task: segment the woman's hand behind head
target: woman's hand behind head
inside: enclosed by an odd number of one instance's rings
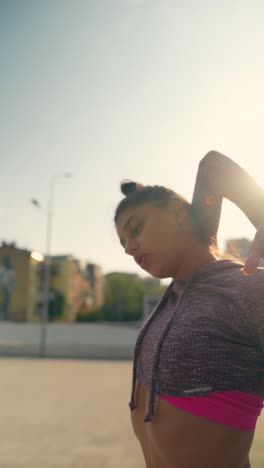
[[[254,239],[250,247],[246,261],[243,269],[243,273],[246,274],[250,274],[254,273],[257,269],[258,266],[261,259],[262,258],[264,258],[264,225],[260,225],[257,231]]]

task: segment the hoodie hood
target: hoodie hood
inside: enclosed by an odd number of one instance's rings
[[[211,282],[214,283],[216,277],[218,277],[220,273],[228,274],[229,271],[236,270],[243,267],[243,263],[239,261],[235,262],[228,259],[223,259],[221,260],[214,260],[208,263],[204,264],[183,279],[179,280],[173,280],[171,284],[182,284],[183,286],[188,283],[197,282],[200,280]]]

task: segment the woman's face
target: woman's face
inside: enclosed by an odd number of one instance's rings
[[[149,202],[141,205],[125,209],[120,215],[116,225],[117,233],[124,248],[127,254],[133,256],[135,260],[143,269],[156,278],[161,278],[176,277],[179,270],[184,260],[191,237],[193,233],[190,227],[190,223],[186,223],[186,212],[180,203],[172,199],[167,207],[158,207]]]

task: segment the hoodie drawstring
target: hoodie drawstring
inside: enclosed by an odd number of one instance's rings
[[[152,374],[151,383],[151,387],[149,401],[149,405],[148,412],[144,419],[144,422],[150,422],[154,414],[155,403],[156,395],[156,382],[158,366],[161,349],[165,338],[170,328],[172,322],[179,307],[183,297],[188,289],[191,279],[185,286],[178,299],[177,303],[173,312],[163,332],[159,341],[158,346],[154,358],[153,370]]]
[[[135,398],[136,384],[136,380],[137,364],[140,351],[142,342],[148,328],[156,316],[159,310],[160,310],[160,306],[163,304],[169,293],[173,284],[173,281],[168,287],[163,296],[162,296],[152,312],[152,315],[147,322],[140,332],[136,342],[134,355],[133,368],[132,389],[130,402],[129,403],[130,410],[133,411],[136,407]]]

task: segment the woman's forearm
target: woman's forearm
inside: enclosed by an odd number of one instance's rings
[[[209,236],[216,237],[220,219],[223,197],[236,204],[248,218],[257,229],[259,225],[264,223],[264,191],[248,173],[243,168],[226,156],[216,151],[211,151],[200,162],[194,189],[192,203],[199,218],[199,221],[205,232],[208,232]]]

